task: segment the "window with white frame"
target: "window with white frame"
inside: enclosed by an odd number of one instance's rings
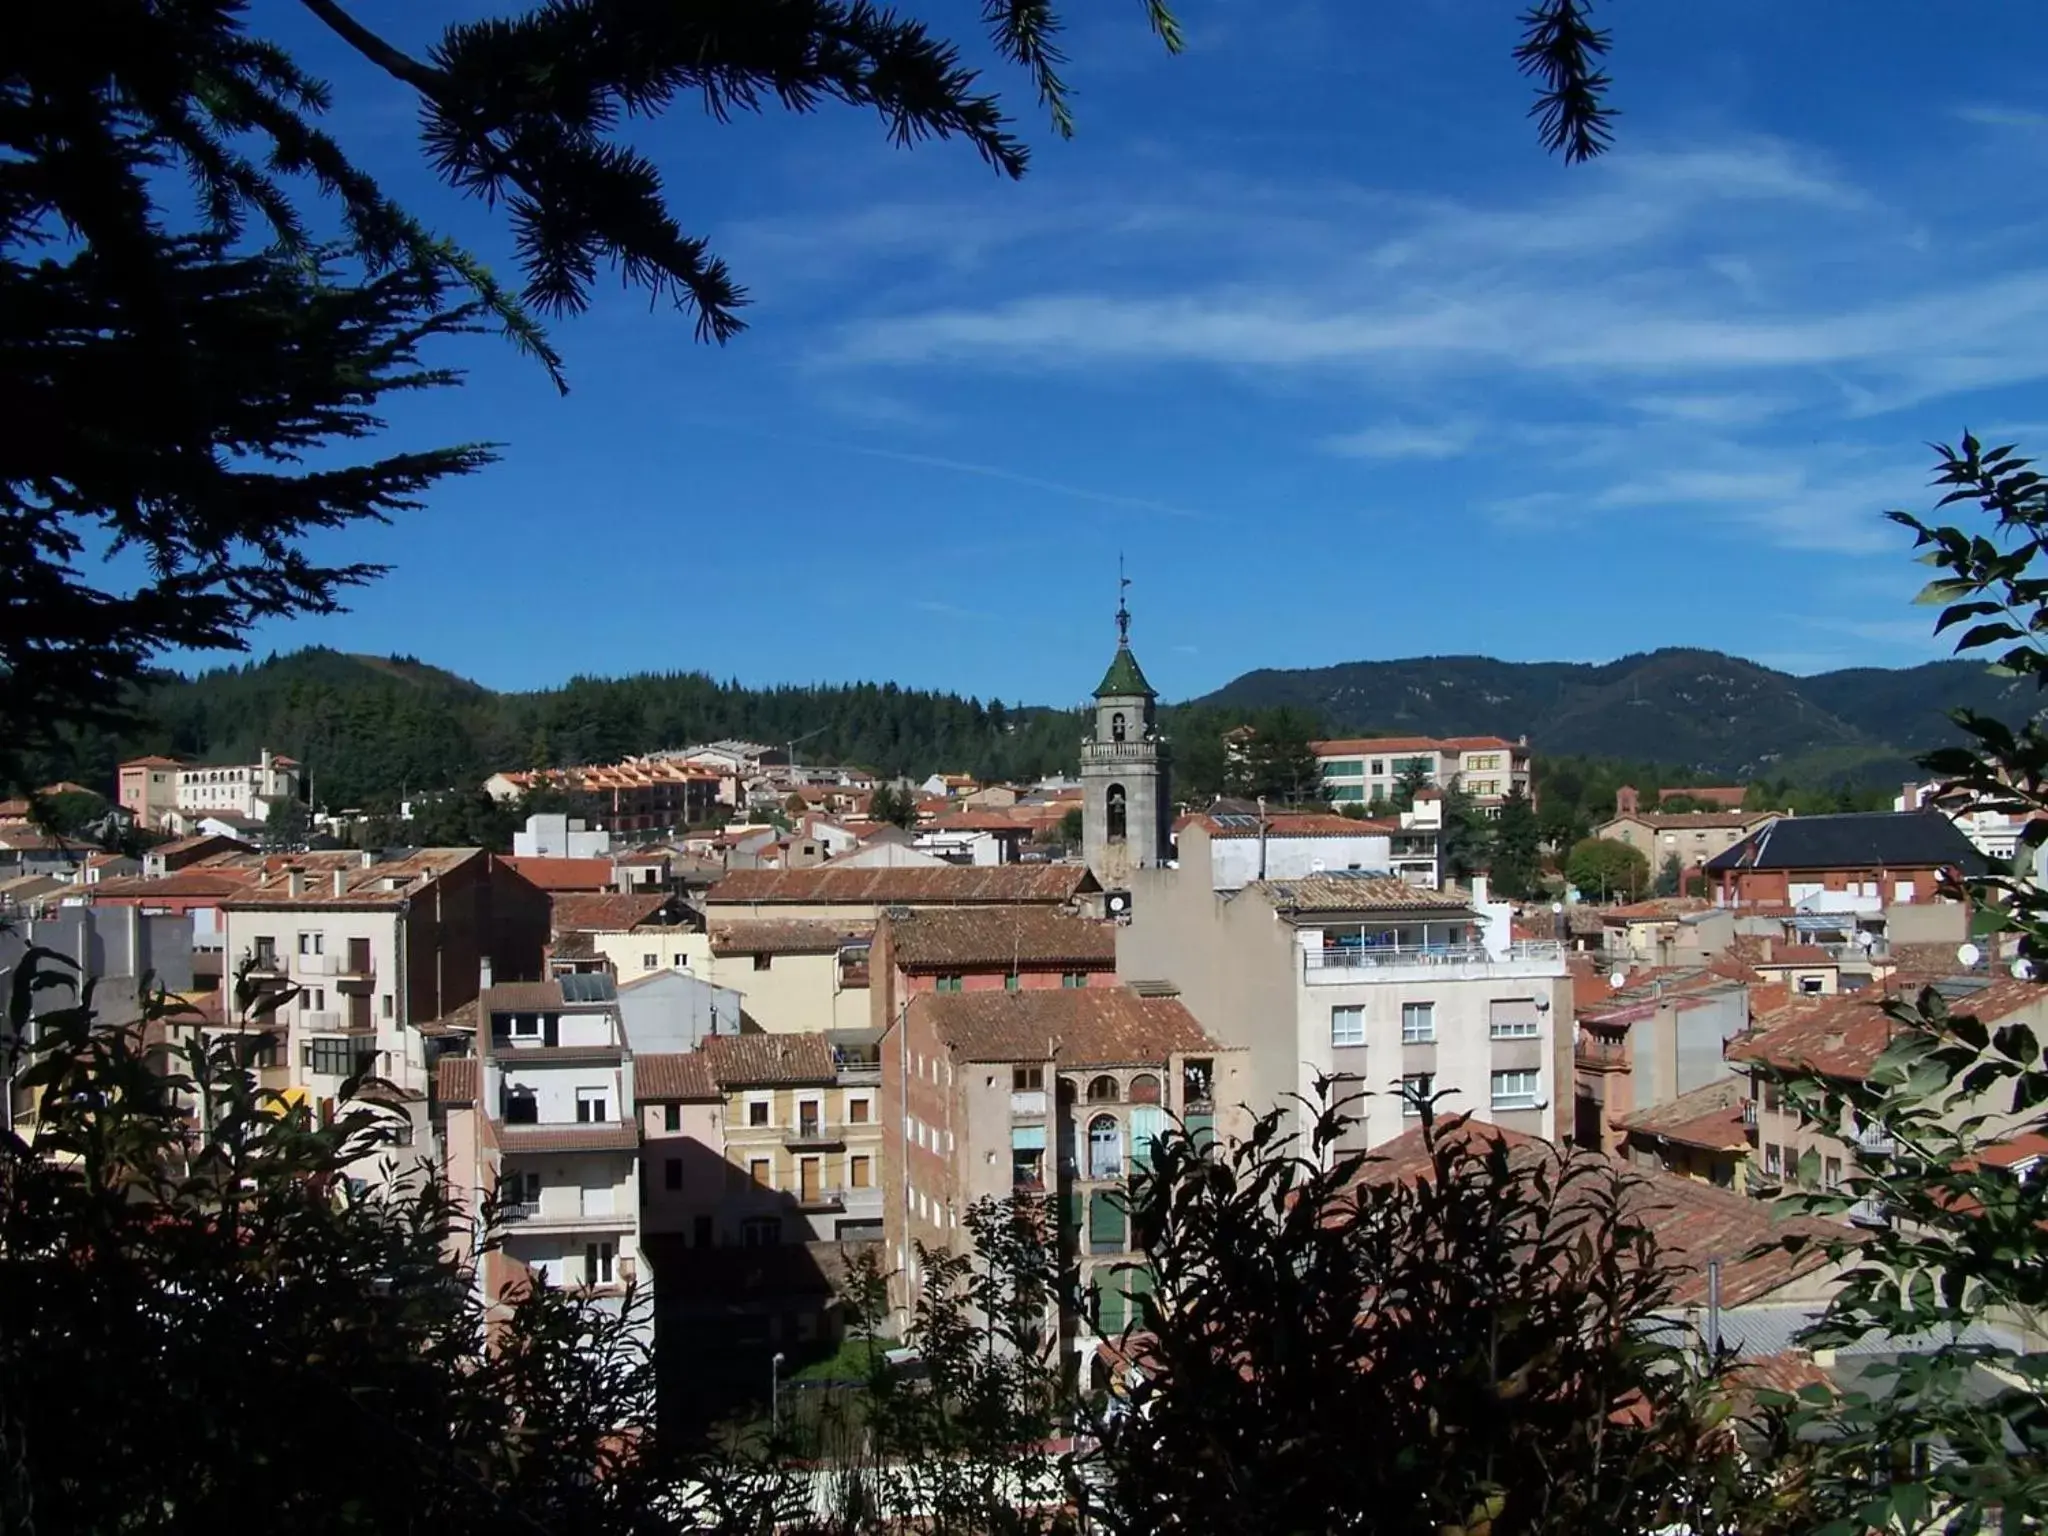
[[[1406,1117],[1420,1117],[1422,1105],[1430,1101],[1435,1091],[1434,1074],[1425,1073],[1405,1074],[1401,1080],[1402,1114]]]
[[[1490,1004],[1490,1036],[1494,1039],[1535,1038],[1539,1033],[1540,1021],[1535,999],[1495,999]]]
[[[1332,1047],[1362,1046],[1366,1043],[1364,1013],[1362,1005],[1333,1006],[1330,1011],[1330,1036]]]
[[[315,956],[324,954],[324,933],[316,931],[298,933],[298,951],[301,956]]]
[[[581,1087],[576,1090],[576,1118],[578,1123],[602,1123],[608,1121],[608,1090],[602,1087]]]
[[[1433,1001],[1402,1004],[1402,1040],[1404,1044],[1419,1044],[1434,1043],[1436,1039],[1436,1030]]]
[[[541,1016],[537,1015],[512,1015],[509,1025],[509,1036],[515,1039],[539,1039],[543,1033]]]
[[[1528,1109],[1536,1106],[1540,1076],[1535,1068],[1493,1072],[1491,1076],[1491,1106],[1496,1109]]]

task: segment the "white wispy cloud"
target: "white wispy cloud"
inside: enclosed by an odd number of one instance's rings
[[[1345,457],[1397,460],[1403,459],[1432,460],[1455,457],[1468,451],[1479,438],[1478,425],[1466,419],[1428,425],[1393,420],[1356,431],[1323,439],[1320,445],[1327,451]]]

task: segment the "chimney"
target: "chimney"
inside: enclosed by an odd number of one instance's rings
[[[479,963],[479,992],[489,989],[493,985],[492,962],[491,957],[487,954],[481,957]]]
[[[335,868],[332,873],[332,892],[334,897],[338,899],[346,895],[346,871],[341,868]]]
[[[1618,788],[1616,796],[1616,816],[1627,816],[1637,814],[1639,799],[1637,790],[1631,785],[1623,785]]]
[[[1761,942],[1760,958],[1762,963],[1769,964],[1774,958],[1774,941],[1766,936]]]
[[[286,868],[288,897],[295,900],[303,898],[305,891],[304,871],[300,867],[293,865]]]

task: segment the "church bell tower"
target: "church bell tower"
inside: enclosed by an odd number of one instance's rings
[[[1162,865],[1168,855],[1170,753],[1156,726],[1156,696],[1138,665],[1129,643],[1130,615],[1123,595],[1130,582],[1122,576],[1120,562],[1117,651],[1095,694],[1093,728],[1082,744],[1080,770],[1083,792],[1083,848],[1085,863],[1107,892],[1128,891],[1134,870]]]

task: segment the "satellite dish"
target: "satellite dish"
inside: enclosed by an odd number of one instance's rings
[[[2014,960],[2011,965],[2010,970],[2012,976],[2017,979],[2024,980],[2032,980],[2034,973],[2034,965],[2029,959],[2023,957]]]
[[[1867,930],[1858,930],[1856,937],[1856,942],[1860,948],[1867,952],[1875,946],[1875,935]]]
[[[1624,973],[1619,970],[1609,974],[1608,982],[1611,989],[1620,989],[1625,983],[1626,978]]]
[[[1966,968],[1975,968],[1982,958],[1982,952],[1974,943],[1966,942],[1958,948],[1956,955],[1958,962]]]

